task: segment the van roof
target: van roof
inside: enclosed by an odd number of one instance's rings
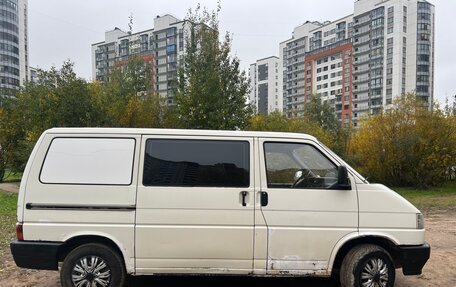
[[[317,141],[315,137],[302,133],[267,132],[249,131],[214,130],[203,130],[181,129],[153,129],[131,128],[53,128],[46,131],[47,134],[136,134],[143,134],[148,135],[152,134],[159,135],[182,135],[189,136],[193,135],[210,136],[214,136],[253,137],[282,138],[295,138],[312,140]]]

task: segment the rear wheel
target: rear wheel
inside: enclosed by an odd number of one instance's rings
[[[123,286],[125,281],[126,274],[124,264],[119,254],[103,244],[92,243],[79,246],[70,252],[66,257],[63,263],[60,274],[61,282],[62,286],[67,287],[106,287]]]
[[[357,246],[350,250],[343,260],[340,272],[341,287],[393,287],[395,279],[395,269],[391,257],[387,251],[381,247],[369,244]]]

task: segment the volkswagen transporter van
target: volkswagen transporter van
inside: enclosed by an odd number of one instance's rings
[[[257,132],[148,129],[57,128],[44,132],[32,152],[21,181],[17,210],[17,239],[10,244],[13,257],[19,267],[37,269],[60,270],[62,286],[122,286],[127,275],[182,274],[223,274],[261,276],[317,276],[328,277],[339,273],[341,286],[393,286],[398,267],[406,275],[419,275],[430,254],[430,247],[425,241],[424,219],[419,210],[395,192],[380,184],[371,184],[315,138],[306,134]]]

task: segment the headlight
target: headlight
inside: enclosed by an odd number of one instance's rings
[[[416,228],[419,229],[424,229],[424,219],[423,214],[419,213],[417,213],[416,216]]]

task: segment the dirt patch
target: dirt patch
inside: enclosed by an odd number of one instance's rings
[[[19,189],[19,187],[20,183],[0,183],[0,190],[5,190],[3,191],[18,193]]]
[[[443,211],[433,212],[426,215],[426,229],[427,227],[426,239],[432,246],[431,257],[425,267],[421,276],[403,276],[401,270],[397,270],[397,274],[396,287],[451,287],[456,286],[456,272],[453,270],[456,265],[456,213],[453,211]],[[302,278],[302,279],[257,278],[223,277],[164,277],[155,278],[151,276],[141,276],[141,277],[129,279],[129,286],[190,286],[200,287],[209,286],[236,286],[240,287],[271,286],[297,286],[320,287],[336,286],[333,282],[327,279]],[[16,267],[9,252],[2,255],[0,261],[0,286],[19,287],[27,286],[50,287],[55,287],[60,286],[59,276],[58,272],[52,271],[40,271],[20,269]]]

